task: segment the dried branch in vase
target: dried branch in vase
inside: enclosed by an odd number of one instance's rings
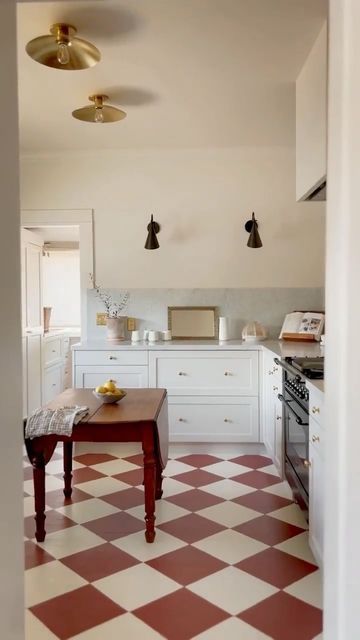
[[[89,274],[95,290],[98,297],[102,302],[105,308],[107,316],[110,318],[117,318],[121,316],[123,311],[126,307],[128,303],[130,296],[128,291],[120,294],[120,300],[114,300],[112,296],[107,292],[102,290],[100,285],[96,284],[93,274]]]

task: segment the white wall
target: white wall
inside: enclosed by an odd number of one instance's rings
[[[52,307],[51,318],[51,326],[57,327],[66,326],[80,326],[80,258],[79,251],[53,251],[43,258],[43,305]]]
[[[0,271],[2,275],[0,315],[0,387],[1,391],[0,408],[0,433],[1,451],[0,476],[0,612],[1,638],[8,640],[21,640],[23,635],[23,536],[22,463],[21,332],[20,257],[20,227],[19,202],[17,95],[16,48],[16,4],[11,0],[2,0],[0,4],[0,86],[7,103],[6,117],[0,118],[1,162],[0,175],[0,211],[1,223],[0,246]]]
[[[95,255],[97,279],[102,286],[115,288],[180,287],[315,287],[324,285],[324,203],[295,203],[295,150],[291,147],[259,147],[171,150],[123,150],[23,157],[21,176],[21,204],[24,209],[93,208],[95,216]],[[243,225],[255,210],[264,247],[257,251],[246,247],[248,236]],[[162,227],[159,237],[160,249],[156,251],[144,251],[147,224],[152,212]]]

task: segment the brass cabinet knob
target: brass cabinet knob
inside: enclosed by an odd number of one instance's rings
[[[278,387],[277,386],[273,386],[273,390],[274,392],[278,391]]]
[[[187,374],[185,372],[179,371],[178,374],[180,376],[184,376]]]
[[[227,371],[225,371],[224,374],[226,376],[231,376],[232,375],[231,372]]]
[[[276,420],[282,420],[282,416],[276,416]]]
[[[179,420],[178,418],[179,422],[186,422],[186,420],[184,418],[180,417],[179,416]]]
[[[226,418],[224,418],[224,422],[226,423],[230,423],[232,421],[230,419]]]
[[[313,406],[312,408],[312,412],[313,414],[320,413],[320,408],[318,407]]]
[[[274,373],[274,371],[268,371],[268,375],[273,375]]]
[[[112,355],[110,355],[109,358],[111,360],[117,360],[117,357]]]
[[[275,372],[279,372],[277,371],[279,370],[277,366],[274,366],[273,369],[274,374]]]
[[[318,442],[320,442],[320,437],[318,436],[313,435],[312,437],[312,441],[313,443]]]
[[[311,462],[310,460],[306,460],[305,458],[304,462],[304,466],[308,468],[311,467]]]

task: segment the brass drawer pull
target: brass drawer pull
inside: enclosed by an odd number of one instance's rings
[[[311,461],[309,460],[304,460],[304,466],[308,468],[311,467]]]
[[[312,437],[312,441],[313,443],[318,442],[320,442],[320,437],[318,436],[313,435]]]
[[[320,408],[318,407],[313,406],[312,408],[312,412],[313,414],[320,413]]]
[[[273,390],[274,392],[278,391],[278,387],[277,386],[273,386]]]
[[[179,420],[178,418],[179,422],[186,422],[186,420],[184,418],[180,417],[179,416]]]
[[[225,371],[224,374],[226,376],[230,376],[233,374],[231,372],[227,371]]]
[[[111,360],[117,360],[117,357],[115,356],[110,355],[109,358]]]
[[[282,416],[276,416],[276,420],[282,420]]]
[[[186,373],[182,371],[179,371],[178,374],[180,376],[186,376]]]
[[[268,375],[274,375],[274,371],[270,371],[269,370]]]
[[[233,421],[227,418],[224,418],[224,422],[226,423],[230,423]]]

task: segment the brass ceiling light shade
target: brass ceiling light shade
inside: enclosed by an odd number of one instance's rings
[[[252,219],[247,221],[245,224],[246,231],[250,234],[248,239],[247,246],[251,248],[259,248],[263,246],[258,230],[258,224],[253,211],[252,215]]]
[[[151,220],[147,227],[148,234],[144,248],[150,250],[158,249],[160,246],[158,241],[157,236],[160,230],[160,226],[157,222],[153,220],[153,215],[151,215]]]
[[[124,119],[126,116],[126,112],[118,108],[103,103],[106,100],[110,98],[104,94],[96,94],[89,97],[89,100],[95,104],[89,105],[75,110],[72,112],[72,116],[77,119],[85,122],[94,123],[112,123]]]
[[[77,29],[72,25],[65,23],[56,23],[51,26],[49,35],[40,36],[30,41],[26,46],[26,51],[33,60],[48,67],[65,70],[82,70],[93,66],[99,62],[101,58],[100,51],[91,43],[75,36]]]

